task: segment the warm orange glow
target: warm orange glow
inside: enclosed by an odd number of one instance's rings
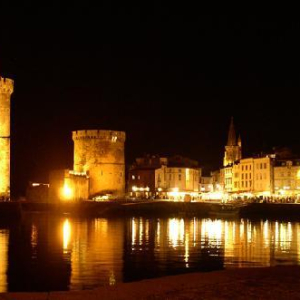
[[[67,182],[66,183],[65,181],[64,186],[62,190],[62,195],[65,200],[71,200],[73,196],[73,191]]]
[[[8,250],[9,234],[8,230],[1,230],[0,228],[0,292],[6,292],[7,290],[7,276],[8,258]]]
[[[71,234],[71,227],[69,222],[68,219],[66,219],[63,225],[63,247],[64,253],[67,252],[67,251],[69,247],[70,240]]]

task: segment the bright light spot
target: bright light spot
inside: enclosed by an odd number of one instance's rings
[[[135,186],[133,186],[132,189],[133,192],[135,192],[139,189]]]
[[[70,241],[71,231],[70,223],[69,223],[68,219],[66,219],[63,225],[63,249],[65,254],[67,252]]]
[[[70,187],[66,181],[62,190],[62,192],[63,198],[69,200],[73,197],[73,192],[71,188]]]

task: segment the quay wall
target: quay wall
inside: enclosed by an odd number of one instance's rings
[[[79,203],[44,203],[26,202],[16,203],[12,202],[6,203],[1,203],[0,208],[0,216],[7,216],[11,214],[16,215],[20,214],[20,211],[25,212],[33,212],[68,213],[73,215],[99,217],[114,216],[118,217],[123,216],[179,217],[209,217],[209,212],[215,204],[207,203],[192,202],[188,203],[184,202],[169,202],[161,201],[136,203],[116,202],[104,202],[84,201]],[[300,219],[300,204],[281,204],[259,203],[253,203],[241,208],[240,217],[245,218],[265,218],[288,219]]]

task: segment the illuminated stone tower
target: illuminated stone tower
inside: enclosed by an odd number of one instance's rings
[[[74,131],[72,134],[74,145],[74,172],[88,172],[90,183],[89,195],[92,196],[104,194],[112,194],[113,197],[120,198],[124,196],[125,192],[125,156],[124,154],[125,132],[105,130],[82,130],[78,131]]]
[[[236,134],[234,126],[233,118],[232,116],[229,130],[228,137],[227,145],[225,147],[225,152],[223,164],[224,167],[232,164],[236,161],[239,161],[242,157],[242,144],[240,135],[237,142],[236,138]]]
[[[13,80],[4,78],[0,76],[0,195],[1,199],[10,197],[10,98],[13,91]]]

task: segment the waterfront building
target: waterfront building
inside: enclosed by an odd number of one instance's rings
[[[166,198],[174,200],[182,200],[194,199],[198,197],[199,189],[199,181],[201,177],[201,169],[196,161],[180,156],[175,156],[167,158],[163,157],[146,155],[145,157],[136,159],[135,163],[131,167],[129,172],[128,189],[129,194],[131,197],[144,198]]]
[[[74,144],[74,161],[73,170],[66,169],[58,170],[54,170],[50,173],[49,180],[49,201],[54,202],[64,200],[80,201],[89,199],[98,200],[119,199],[125,197],[125,156],[124,151],[125,137],[125,132],[120,131],[102,130],[81,130],[71,132]]]
[[[280,197],[284,198],[289,197],[295,198],[295,197],[299,198],[300,194],[300,159],[279,159],[275,161],[274,172],[274,194],[276,197]]]
[[[10,198],[10,106],[11,108],[10,99],[14,89],[14,84],[13,80],[6,78],[0,77],[0,201],[7,200]]]
[[[274,191],[274,170],[273,168],[275,155],[263,155],[252,157],[242,158],[241,145],[241,140],[240,135],[237,143],[236,141],[235,128],[234,129],[233,118],[231,122],[228,135],[228,139],[224,154],[223,167],[220,171],[220,179],[223,192],[233,197],[242,197],[265,196],[271,196]]]

